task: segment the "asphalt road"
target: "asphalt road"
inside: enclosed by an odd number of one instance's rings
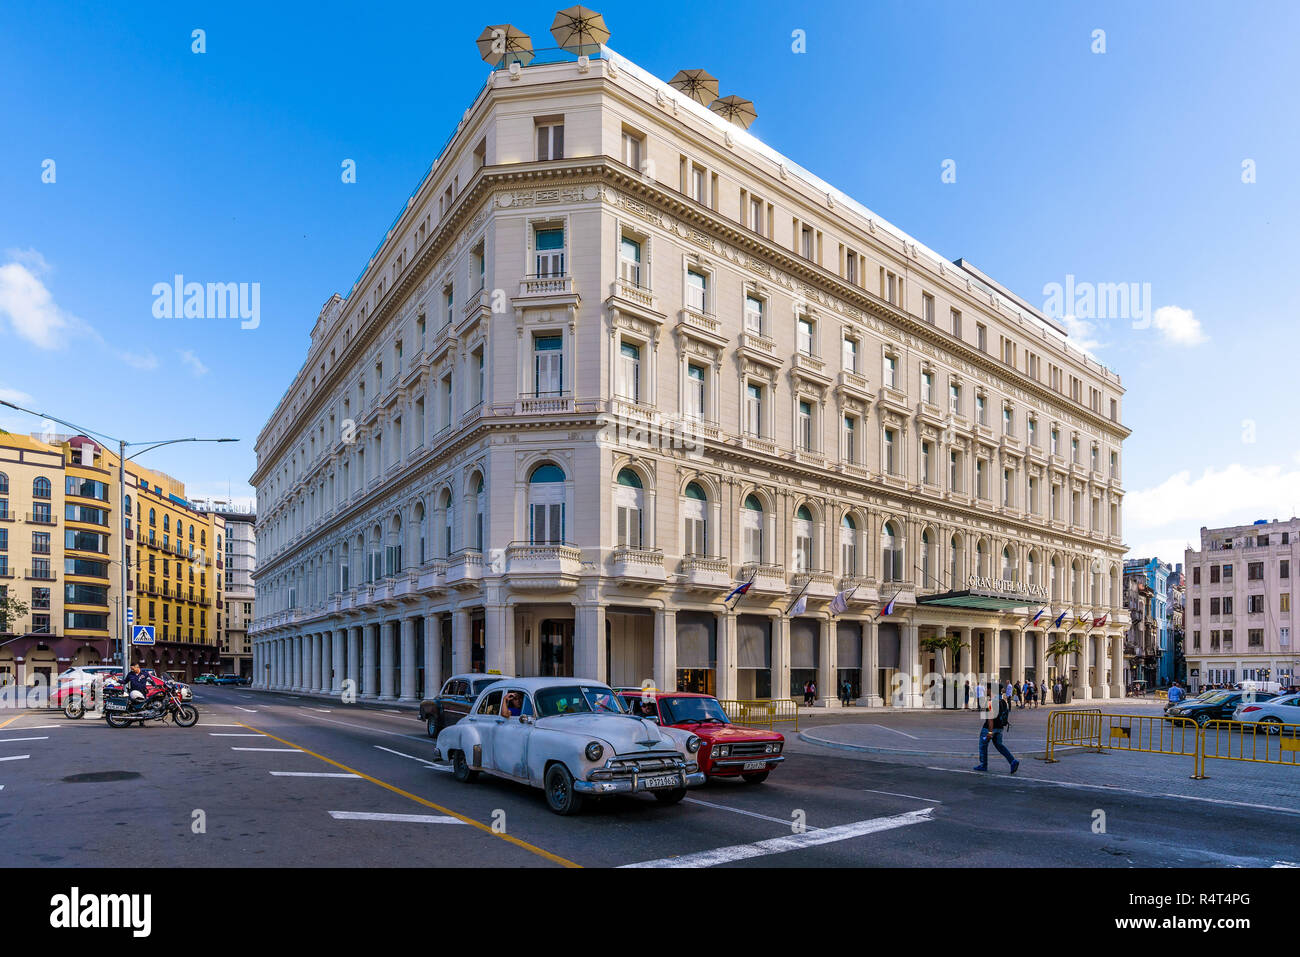
[[[607,799],[568,819],[550,813],[540,791],[485,776],[470,785],[455,782],[448,766],[432,763],[432,743],[412,714],[231,688],[197,688],[200,723],[189,730],[158,724],[114,730],[98,719],[68,720],[58,713],[0,712],[0,863],[11,867],[173,863],[188,866],[564,866],[610,867],[623,865],[811,867],[1046,866],[1061,867],[1266,866],[1298,860],[1299,814],[1204,800],[1154,797],[1131,788],[1111,793],[1007,774],[1005,761],[991,753],[989,775],[855,754],[834,754],[788,737],[787,760],[761,786],[724,781],[693,790],[678,806],[662,806],[649,797]],[[1023,770],[1042,780],[1051,767],[1027,762]],[[1097,832],[1098,811],[1104,812],[1105,832]]]

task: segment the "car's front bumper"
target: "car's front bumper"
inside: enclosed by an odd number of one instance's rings
[[[651,793],[655,790],[665,789],[649,789],[638,786],[638,781],[631,775],[593,781],[574,781],[574,789],[577,793],[587,796],[599,796],[630,793]],[[706,781],[706,775],[699,770],[684,774],[684,786],[689,788],[704,785]]]
[[[766,770],[770,770],[778,764],[784,761],[784,755],[772,755],[774,756],[729,757],[710,761],[708,767],[708,774],[723,775],[744,773],[754,773],[760,769],[751,768],[746,772],[744,765],[762,762],[766,765]]]

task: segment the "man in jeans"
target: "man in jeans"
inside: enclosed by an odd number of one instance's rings
[[[988,771],[988,748],[990,737],[999,752],[1009,761],[1011,774],[1015,774],[1020,763],[1004,745],[1002,741],[1003,733],[1008,724],[1009,712],[1009,703],[1006,695],[999,695],[997,699],[997,713],[995,717],[986,718],[981,727],[979,748],[980,764],[974,767],[974,771]]]

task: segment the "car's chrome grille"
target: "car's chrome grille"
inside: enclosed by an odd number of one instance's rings
[[[628,757],[615,757],[608,766],[613,770],[645,772],[681,769],[684,760],[678,755],[674,754]]]

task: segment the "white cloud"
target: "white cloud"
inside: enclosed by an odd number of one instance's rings
[[[1156,309],[1153,318],[1153,324],[1168,344],[1184,346],[1193,346],[1202,344],[1208,340],[1203,331],[1200,323],[1191,311],[1177,306],[1163,306]]]
[[[57,350],[65,348],[73,337],[90,340],[99,344],[123,362],[139,370],[157,369],[158,360],[151,352],[137,353],[111,347],[100,333],[88,323],[59,307],[49,289],[39,277],[53,270],[39,252],[33,249],[22,250],[10,249],[6,253],[10,261],[0,266],[0,316],[6,317],[15,334],[40,349]]]
[[[33,397],[19,390],[6,387],[0,386],[0,400],[11,402],[17,404],[29,404],[34,402]]]
[[[195,376],[204,376],[209,370],[202,362],[192,350],[177,350],[182,361],[191,368]]]
[[[1087,319],[1081,319],[1071,315],[1067,315],[1061,319],[1066,328],[1070,345],[1086,351],[1090,351],[1103,347],[1104,343],[1100,342],[1098,337],[1102,331],[1098,323]]]
[[[1125,538],[1130,542],[1129,557],[1160,557],[1167,561],[1181,561],[1186,546],[1199,547],[1201,526],[1212,528],[1246,524],[1259,519],[1290,519],[1300,508],[1300,452],[1286,465],[1247,466],[1235,463],[1220,469],[1208,468],[1195,478],[1189,470],[1179,471],[1154,487],[1127,492],[1124,502]]]

